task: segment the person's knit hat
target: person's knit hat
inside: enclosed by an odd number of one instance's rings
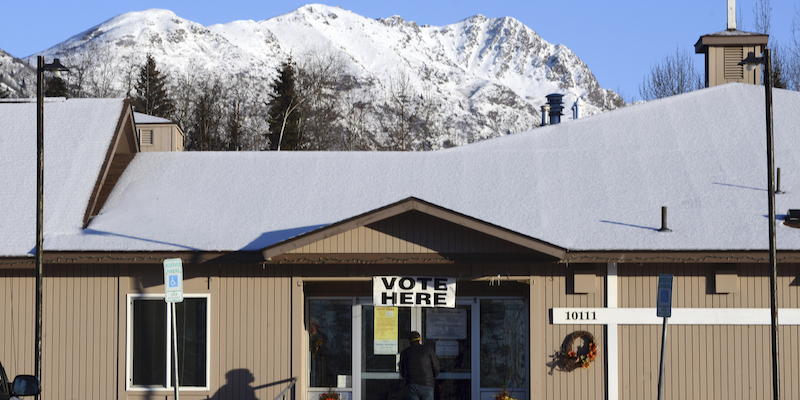
[[[417,341],[421,339],[421,337],[420,333],[416,331],[412,331],[411,333],[410,331],[409,337],[408,337],[411,342]]]

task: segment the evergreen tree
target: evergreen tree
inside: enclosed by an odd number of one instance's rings
[[[145,64],[141,67],[138,80],[136,84],[136,94],[132,100],[132,105],[135,111],[154,116],[165,118],[170,118],[174,110],[174,103],[167,93],[167,77],[158,70],[154,58],[148,53]]]
[[[268,120],[269,126],[269,141],[271,150],[296,150],[300,148],[301,138],[299,126],[300,114],[297,109],[302,102],[299,98],[295,86],[295,71],[291,58],[278,70],[279,76],[272,84],[273,94]]]
[[[68,97],[68,89],[66,83],[61,77],[55,76],[51,78],[45,80],[45,86],[44,97]]]

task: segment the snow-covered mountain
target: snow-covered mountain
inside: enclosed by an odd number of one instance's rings
[[[36,93],[36,72],[35,68],[28,65],[20,59],[15,58],[1,49],[0,50],[0,95],[5,93],[12,97],[35,97]]]
[[[207,27],[179,17],[170,11],[154,9],[122,14],[40,53],[49,58],[69,53],[78,58],[84,53],[108,49],[120,66],[139,64],[145,55],[150,54],[156,59],[160,69],[170,72],[173,77],[190,74],[199,67],[229,79],[258,76],[265,86],[277,75],[276,69],[290,57],[301,65],[303,59],[323,54],[342,61],[351,82],[371,98],[385,96],[401,83],[409,85],[417,94],[434,98],[441,123],[449,132],[449,142],[456,144],[522,131],[540,125],[539,109],[551,92],[564,94],[566,112],[579,97],[585,102],[584,116],[624,106],[624,101],[615,93],[600,87],[589,68],[566,46],[549,44],[531,29],[513,18],[490,19],[480,15],[446,26],[420,26],[396,16],[385,19],[371,19],[337,7],[314,4],[302,7],[290,13],[262,21],[239,21]],[[118,78],[107,85],[124,94],[126,81]],[[34,64],[33,55],[27,62]]]

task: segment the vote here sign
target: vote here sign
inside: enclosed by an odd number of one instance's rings
[[[456,283],[454,277],[392,276],[373,276],[373,301],[375,306],[425,307],[436,307],[455,308]]]

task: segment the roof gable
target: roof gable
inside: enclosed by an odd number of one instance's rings
[[[444,258],[451,260],[468,259],[474,261],[479,260],[485,254],[497,260],[498,255],[516,255],[530,260],[540,258],[557,259],[564,258],[565,250],[547,243],[484,222],[412,197],[388,206],[325,227],[268,247],[262,251],[265,259],[273,261],[301,260],[308,261],[315,256],[318,261],[342,260],[332,256],[343,255],[350,259],[378,254],[387,262],[394,257],[399,263],[413,259],[419,261]]]
[[[93,191],[107,161],[113,138],[119,138],[121,121],[124,122],[125,102],[121,99],[46,99],[44,106],[44,245],[46,251],[55,235],[80,234]],[[4,231],[0,238],[0,255],[10,257],[31,256],[35,246],[36,196],[36,101],[32,99],[24,99],[0,103],[0,123],[3,127],[3,133],[0,137],[0,166],[4,172],[0,176],[0,224]]]
[[[140,150],[131,108],[130,101],[126,99],[115,130],[102,165],[84,214],[83,228],[87,227],[91,219],[99,212],[122,173],[135,156]]]

